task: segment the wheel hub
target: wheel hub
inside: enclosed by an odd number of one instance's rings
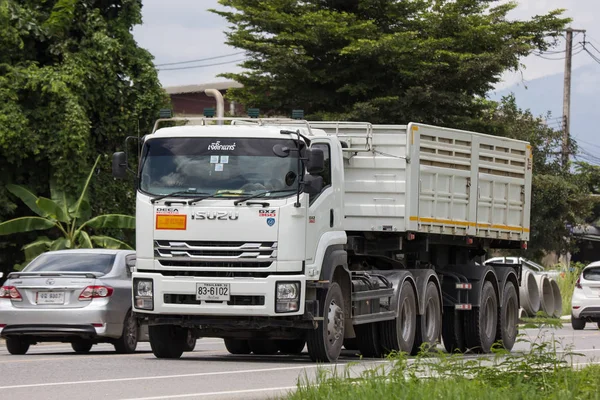
[[[339,340],[343,338],[344,322],[342,307],[341,309],[333,299],[330,304],[328,309],[327,330],[327,337],[328,341],[332,344]]]

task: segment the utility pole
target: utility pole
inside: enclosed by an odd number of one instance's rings
[[[563,108],[563,133],[562,156],[562,164],[564,169],[568,168],[569,154],[570,124],[570,109],[571,87],[572,54],[573,32],[584,33],[587,31],[583,30],[568,28],[566,30],[566,53],[565,62],[564,85]]]

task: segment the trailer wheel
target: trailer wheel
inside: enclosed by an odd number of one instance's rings
[[[277,341],[268,339],[254,339],[248,341],[250,348],[254,354],[259,355],[274,355],[278,353],[279,349]]]
[[[499,314],[499,318],[497,330],[497,335],[496,339],[500,341],[505,349],[510,351],[513,347],[518,334],[518,311],[519,307],[518,298],[515,286],[512,282],[507,282],[504,288],[503,295],[503,303]]]
[[[342,291],[339,285],[335,282],[332,282],[327,291],[321,291],[319,304],[321,304],[323,320],[319,322],[317,329],[310,330],[307,335],[307,342],[309,355],[311,360],[319,362],[333,362],[337,360],[340,354],[344,339],[344,326],[345,322],[344,301]]]
[[[477,352],[485,353],[489,353],[495,340],[498,320],[498,302],[496,293],[492,284],[490,281],[486,281],[483,286],[481,293],[480,306],[473,309],[465,314],[465,335],[467,347]]]
[[[445,307],[442,319],[442,340],[445,348],[448,353],[458,352],[463,353],[466,351],[466,347],[464,333],[464,312],[455,310],[451,307]]]
[[[411,352],[412,356],[418,354],[422,348],[427,351],[431,348],[435,347],[440,337],[441,326],[442,322],[441,309],[441,300],[436,286],[434,282],[429,282],[426,289],[424,298],[425,306],[425,311],[423,315],[417,317],[416,332],[414,344]]]
[[[405,281],[400,290],[397,306],[397,316],[394,320],[380,322],[380,339],[381,345],[385,353],[396,351],[400,351],[408,353],[412,350],[414,344],[416,329],[416,296],[412,286],[408,281]]]
[[[173,325],[151,325],[149,328],[149,339],[152,351],[156,358],[162,359],[160,358],[175,359],[180,358],[184,351],[184,348],[187,335],[187,330]]]
[[[279,350],[282,354],[291,355],[297,355],[301,354],[305,347],[306,343],[305,339],[294,339],[292,340],[279,340],[278,343]]]
[[[357,347],[363,357],[376,358],[380,358],[382,355],[382,349],[380,345],[379,334],[379,324],[375,323],[369,323],[365,324],[355,325],[354,328],[356,335]]]
[[[225,338],[224,343],[227,350],[230,354],[237,355],[245,355],[250,354],[251,350],[249,345],[248,340],[235,339]]]

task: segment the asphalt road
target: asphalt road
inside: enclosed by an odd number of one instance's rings
[[[159,360],[154,358],[147,343],[139,343],[138,352],[131,355],[116,355],[111,345],[97,345],[86,355],[75,354],[69,344],[43,344],[32,346],[25,356],[13,356],[7,353],[4,342],[0,341],[0,392],[3,398],[52,399],[84,398],[105,399],[212,399],[254,399],[275,398],[293,390],[299,378],[314,379],[318,366],[310,361],[306,353],[299,357],[281,356],[234,356],[227,353],[221,339],[200,339],[194,352],[186,353],[180,360]],[[589,324],[585,331],[574,331],[567,325],[561,329],[532,329],[520,330],[527,341],[547,341],[557,344],[559,351],[574,351],[581,354],[574,357],[574,365],[600,363],[600,333],[595,324]],[[320,366],[332,370],[342,371],[351,362],[353,371],[357,373],[364,369],[388,361],[375,359],[361,359],[351,352],[345,352],[336,365]],[[530,344],[518,342],[513,351],[526,351]]]

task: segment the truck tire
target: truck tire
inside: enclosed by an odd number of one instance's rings
[[[23,339],[19,337],[7,337],[6,340],[6,345],[8,352],[12,355],[22,355],[26,354],[30,346],[28,342]]]
[[[151,325],[149,328],[149,339],[152,351],[156,358],[163,359],[175,359],[180,358],[184,351],[185,343],[187,335],[187,330],[173,325]]]
[[[319,301],[322,308],[321,313],[324,319],[319,322],[316,329],[308,331],[307,338],[307,343],[309,355],[312,360],[318,362],[335,362],[339,357],[344,340],[345,320],[344,300],[342,291],[340,287],[336,282],[332,282],[327,291],[321,291]]]
[[[572,316],[571,319],[572,328],[575,330],[582,330],[584,329],[586,325],[586,321],[583,319],[576,318]]]
[[[184,352],[193,352],[195,348],[197,340],[197,339],[194,335],[192,330],[188,328],[187,333],[187,335],[184,348]]]
[[[466,351],[466,347],[464,329],[464,311],[457,311],[450,307],[445,307],[442,319],[442,339],[444,347],[448,353],[453,353],[458,352],[463,353]]]
[[[416,318],[417,314],[416,303],[416,296],[413,288],[409,281],[405,281],[401,287],[397,304],[397,317],[393,320],[381,322],[379,326],[380,337],[380,341],[382,348],[385,353],[389,353],[395,351],[410,353],[414,344],[416,329]]]
[[[78,339],[71,342],[72,349],[77,353],[80,354],[85,354],[89,353],[93,345],[93,343],[89,340],[82,339]]]
[[[274,355],[278,353],[279,349],[277,341],[268,339],[254,339],[248,341],[250,348],[254,354],[259,355]]]
[[[424,298],[425,310],[424,314],[417,317],[415,341],[410,355],[416,355],[422,350],[427,351],[436,346],[439,340],[441,332],[442,318],[441,301],[437,287],[434,282],[429,282],[427,285]]]
[[[251,353],[251,351],[248,340],[225,338],[224,343],[226,348],[229,353],[235,355],[246,355]]]
[[[498,302],[496,293],[492,284],[490,281],[485,281],[482,288],[480,301],[480,305],[465,313],[465,336],[467,348],[476,352],[483,353],[489,353],[496,337],[498,318]]]
[[[306,339],[294,339],[292,340],[282,340],[278,341],[279,350],[282,354],[291,355],[298,355],[302,353],[306,344]]]
[[[123,325],[122,336],[114,342],[113,345],[117,353],[122,354],[129,354],[134,353],[137,347],[138,339],[138,326],[137,321],[132,314],[131,310],[129,310],[126,315]]]
[[[496,339],[502,344],[503,348],[509,351],[513,349],[518,333],[518,321],[519,303],[516,288],[512,282],[507,281],[503,291],[503,300],[501,310],[500,308]]]
[[[354,328],[356,335],[357,347],[363,357],[374,358],[380,358],[382,355],[382,348],[380,344],[379,333],[379,323],[368,323],[366,324],[355,325]]]

